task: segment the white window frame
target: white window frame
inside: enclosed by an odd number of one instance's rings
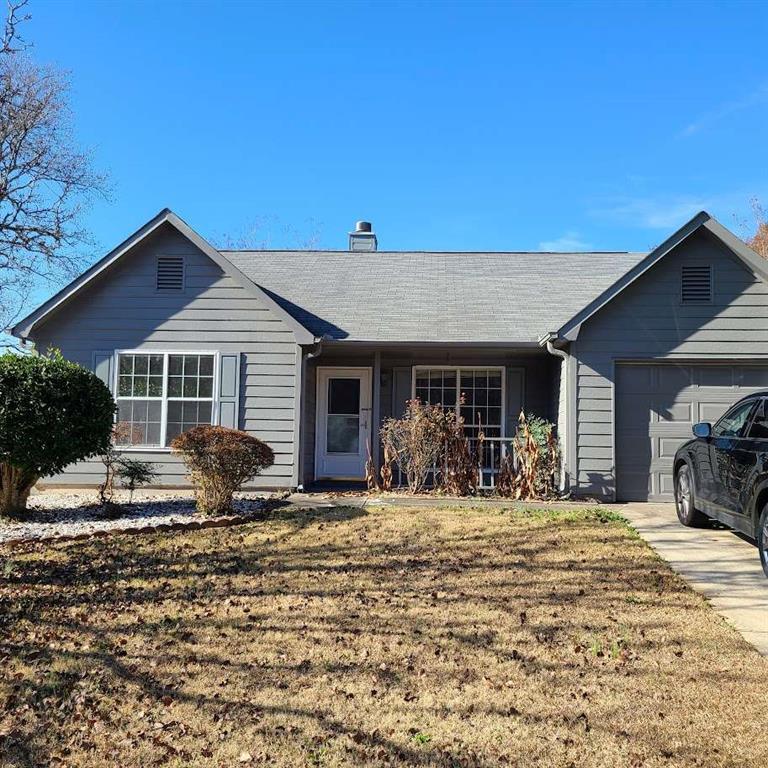
[[[220,361],[220,352],[215,350],[181,349],[120,349],[114,351],[113,364],[113,376],[112,389],[115,402],[119,400],[161,400],[161,446],[146,445],[116,446],[120,452],[171,453],[171,446],[166,446],[168,401],[167,388],[169,357],[173,355],[200,355],[213,356],[213,375],[212,414],[211,425],[217,425],[219,417]],[[119,359],[121,355],[138,355],[163,356],[163,387],[164,393],[162,398],[143,397],[120,397],[118,393],[119,381]],[[183,398],[170,398],[174,400],[186,400]],[[200,400],[200,398],[185,398],[190,400]]]
[[[489,371],[501,372],[501,412],[500,439],[506,438],[506,367],[491,365],[487,366],[477,365],[463,366],[441,365],[416,365],[412,367],[411,400],[416,398],[416,381],[418,372],[434,370],[453,371],[457,374],[456,401],[454,409],[458,417],[460,410],[460,372]]]

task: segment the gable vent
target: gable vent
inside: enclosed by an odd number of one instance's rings
[[[157,262],[157,266],[156,287],[158,291],[181,291],[184,287],[184,258],[181,256],[159,256]]]
[[[695,266],[687,265],[682,267],[681,284],[681,297],[682,303],[708,303],[712,301],[712,272],[710,266]]]

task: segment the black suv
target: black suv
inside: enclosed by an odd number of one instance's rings
[[[676,510],[680,522],[687,526],[703,526],[709,518],[713,518],[757,541],[763,571],[768,577],[768,392],[759,392],[748,396],[734,404],[714,426],[706,422],[695,424],[693,428],[694,439],[687,441],[676,452],[674,462],[674,482]]]

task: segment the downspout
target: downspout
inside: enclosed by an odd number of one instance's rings
[[[329,340],[329,336],[324,336],[320,338],[316,338],[313,346],[310,351],[307,352],[305,356],[305,360],[312,359],[318,357],[322,354],[323,349],[322,345],[324,341]]]
[[[559,435],[561,446],[561,461],[562,471],[561,486],[560,490],[565,492],[569,489],[570,481],[570,473],[568,444],[570,439],[569,429],[570,421],[568,412],[570,407],[569,377],[567,367],[570,356],[567,352],[554,346],[553,340],[557,338],[557,334],[551,333],[545,337],[546,340],[545,345],[547,352],[561,360],[561,375],[560,386],[565,386],[565,413],[563,414],[566,434]]]
[[[304,464],[303,433],[305,426],[305,399],[303,391],[300,396],[300,403],[299,414],[297,414],[298,428],[298,480],[297,491],[303,492]],[[322,354],[323,348],[323,342],[332,338],[325,335],[321,337],[316,337],[313,345],[307,352],[302,347],[301,372],[301,386],[303,389],[306,385],[306,375],[307,361],[318,357]]]

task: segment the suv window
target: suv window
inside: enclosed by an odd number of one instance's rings
[[[768,415],[765,400],[760,400],[755,412],[749,431],[748,436],[754,439],[768,439]]]
[[[720,419],[716,424],[713,430],[714,437],[739,437],[749,417],[755,401],[752,400],[745,403],[740,404],[735,407]]]

